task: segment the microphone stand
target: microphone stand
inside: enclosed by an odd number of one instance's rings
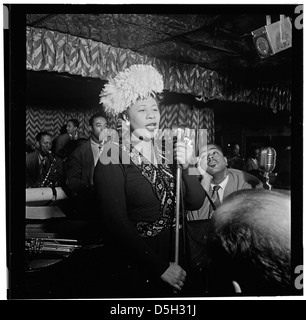
[[[181,185],[182,173],[182,169],[181,165],[177,162],[177,166],[176,187],[176,213],[175,218],[176,216],[175,233],[175,263],[179,264],[179,234],[180,214],[180,199],[181,191],[180,189]],[[185,129],[181,127],[180,127],[178,128],[177,129],[177,141],[181,141],[184,137]]]
[[[176,186],[176,213],[175,218],[176,216],[175,233],[175,263],[179,264],[179,234],[180,214],[180,197],[181,193],[180,186],[181,188],[182,171],[181,167],[178,163],[177,167]]]
[[[180,207],[181,198],[180,200],[181,194],[181,189],[182,173],[182,169],[181,165],[177,163],[176,188],[176,210],[175,217],[176,221],[175,226],[175,259],[174,259],[176,264],[179,264],[179,247],[180,243],[179,239],[180,219]],[[178,128],[177,131],[177,141],[183,139],[185,131],[186,130],[182,128]],[[174,293],[177,293],[176,289],[174,289]]]
[[[269,182],[269,173],[271,172],[265,171],[263,175],[263,176],[265,180],[265,186],[266,184],[267,188],[264,189],[272,190],[272,186]]]
[[[179,265],[179,244],[180,246],[179,239],[179,235],[180,215],[180,205],[181,187],[182,171],[181,167],[178,163],[177,165],[177,169],[176,184],[176,205],[175,220],[176,218],[175,227],[175,263]],[[173,291],[174,293],[175,294],[179,293],[175,287]]]

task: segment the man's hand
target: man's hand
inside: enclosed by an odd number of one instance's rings
[[[211,181],[213,177],[206,171],[207,167],[207,153],[203,152],[200,157],[198,161],[198,165],[197,168],[202,177],[202,179],[201,183],[204,188],[207,192],[209,192]]]

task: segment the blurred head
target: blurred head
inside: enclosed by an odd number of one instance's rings
[[[208,253],[212,262],[210,267],[211,273],[211,290],[217,292],[228,288],[228,293],[236,291],[248,295],[288,294],[291,290],[290,267],[291,250],[290,223],[290,196],[284,193],[261,189],[248,189],[238,191],[228,196],[220,207],[215,211],[212,222],[212,228],[208,238]]]
[[[41,153],[40,154],[44,156],[48,154],[52,147],[52,142],[53,140],[51,134],[50,134],[47,132],[39,132],[36,137],[37,150]]]
[[[239,155],[240,151],[240,148],[238,144],[234,144],[233,146],[233,150],[234,154]]]
[[[258,148],[254,148],[252,154],[252,156],[253,158],[258,160],[260,156],[260,149]]]
[[[99,137],[102,130],[108,128],[108,125],[106,117],[103,113],[96,113],[91,117],[89,121],[89,125],[91,132],[91,139],[97,143],[99,143]]]
[[[221,147],[215,144],[208,144],[207,147],[202,148],[200,152],[200,164],[203,170],[206,170],[207,172],[208,173],[214,177],[216,175],[222,175],[226,176],[227,172],[227,159],[224,155]]]
[[[75,135],[77,130],[78,130],[79,126],[79,121],[76,119],[70,119],[67,121],[66,130],[69,135]]]

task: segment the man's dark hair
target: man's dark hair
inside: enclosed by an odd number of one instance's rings
[[[221,150],[221,152],[224,156],[224,153],[223,148],[219,145],[215,143],[209,143],[206,145],[211,145],[215,146],[215,148],[219,150],[220,152]]]
[[[94,114],[90,117],[89,122],[89,124],[92,128],[93,124],[93,120],[97,118],[102,117],[108,122],[108,119],[105,113],[106,112],[98,112]]]
[[[256,145],[254,145],[252,146],[247,149],[247,153],[246,156],[248,157],[252,157],[256,155],[255,151],[258,150],[260,151],[260,148]]]
[[[76,119],[70,119],[66,122],[69,123],[67,122],[71,122],[75,125],[74,126],[78,128],[79,126],[79,121]]]
[[[51,137],[53,136],[49,133],[45,131],[42,131],[37,134],[35,140],[36,138],[36,141],[40,142],[40,141],[42,137],[47,135]]]
[[[211,232],[208,237],[208,254],[212,259],[214,267],[222,269],[229,279],[237,281],[241,288],[242,294],[253,295],[283,295],[292,293],[290,261],[291,257],[290,230],[290,198],[288,194],[262,189],[240,190],[229,195],[213,216]]]

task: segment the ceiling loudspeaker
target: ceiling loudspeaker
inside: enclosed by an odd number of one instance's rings
[[[288,48],[292,47],[292,26],[291,21],[289,17],[285,18],[282,14],[280,17],[280,21],[273,23],[270,22],[270,16],[267,16],[267,25],[260,28],[256,30],[251,32],[253,36],[253,41],[256,49],[258,53],[261,58],[265,58],[275,54]]]

